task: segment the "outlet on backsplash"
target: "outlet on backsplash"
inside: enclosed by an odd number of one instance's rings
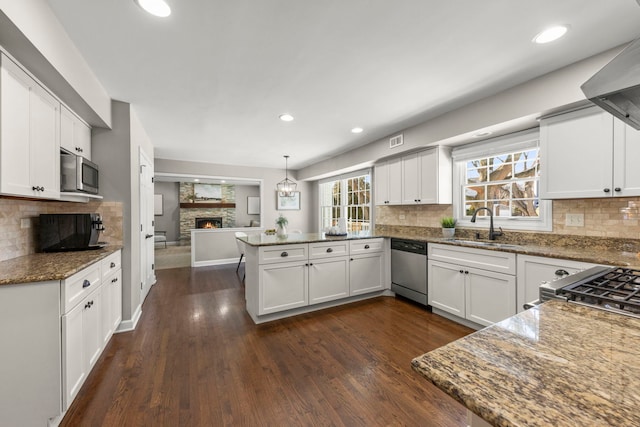
[[[565,222],[566,226],[579,227],[584,227],[584,214],[580,213],[581,214],[575,214],[567,213],[565,218]]]

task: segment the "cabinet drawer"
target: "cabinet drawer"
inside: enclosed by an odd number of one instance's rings
[[[93,265],[86,268],[61,282],[61,291],[63,313],[67,313],[90,293],[96,289],[101,283],[101,269],[100,263],[96,263]]]
[[[101,261],[101,265],[102,277],[103,279],[107,276],[116,271],[121,269],[121,251],[117,251]]]
[[[431,260],[453,263],[463,266],[478,268],[491,271],[514,275],[516,274],[516,255],[512,253],[463,247],[458,247],[450,245],[428,244],[428,259]]]
[[[382,238],[376,238],[374,239],[364,239],[360,240],[350,241],[350,254],[352,255],[383,251],[384,245],[383,247],[384,239]]]
[[[307,260],[308,258],[308,244],[296,245],[283,245],[260,247],[259,250],[259,264],[266,264]]]
[[[347,241],[341,241],[337,242],[317,243],[309,244],[309,259],[319,259],[333,257],[345,256],[349,254],[349,246]]]

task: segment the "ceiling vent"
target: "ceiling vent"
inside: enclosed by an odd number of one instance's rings
[[[389,148],[392,149],[397,147],[403,145],[403,134],[399,134],[399,135],[392,137],[389,140]]]

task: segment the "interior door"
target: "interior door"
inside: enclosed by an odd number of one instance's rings
[[[153,220],[154,216],[154,203],[153,199],[154,191],[153,177],[154,173],[152,164],[142,150],[140,151],[140,236],[141,283],[141,304],[143,303],[151,287],[155,283],[154,262],[154,224]]]

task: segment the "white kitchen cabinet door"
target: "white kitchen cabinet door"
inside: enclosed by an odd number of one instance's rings
[[[402,157],[401,161],[402,163],[402,204],[407,205],[420,203],[420,183],[421,179],[419,157],[418,152],[407,156]]]
[[[374,171],[375,187],[375,192],[374,197],[375,201],[375,205],[384,205],[388,204],[389,192],[389,167],[387,162],[375,165]]]
[[[452,203],[452,162],[449,148],[441,147],[437,147],[433,149],[423,151],[418,153],[419,183],[419,191],[418,195],[419,203],[424,204],[448,204]]]
[[[87,125],[66,107],[62,104],[60,116],[60,133],[61,137],[60,142],[61,147],[77,155],[79,155],[91,160],[91,128]]]
[[[482,325],[487,326],[505,319],[516,314],[516,280],[515,276],[478,269],[464,268],[465,286],[465,291],[466,319]]]
[[[463,268],[449,263],[444,263],[436,261],[428,261],[428,304],[434,307],[462,318],[465,318],[465,278]]]
[[[557,259],[525,255],[517,255],[517,312],[524,311],[523,307],[525,303],[531,302],[539,299],[539,286],[544,281],[552,281],[558,278],[556,272],[564,269],[567,273],[572,274],[586,269],[595,266],[596,264],[587,263],[569,260]]]
[[[309,304],[315,304],[338,299],[344,298],[349,296],[349,257],[341,257],[339,258],[332,258],[311,260],[309,264]]]
[[[122,271],[119,269],[112,279],[108,281],[105,285],[111,287],[111,302],[110,306],[111,312],[111,326],[110,328],[114,334],[117,331],[122,319]]]
[[[398,205],[402,204],[402,163],[400,158],[389,160],[375,166],[375,205]]]
[[[540,198],[546,199],[583,198],[607,197],[613,194],[613,153],[614,147],[613,116],[597,108],[588,108],[542,120],[540,127]]]
[[[102,315],[101,311],[102,307],[102,287],[99,287],[86,298],[80,305],[83,309],[82,333],[83,337],[83,351],[86,371],[90,372],[100,356],[103,346],[101,324]]]
[[[5,194],[54,199],[59,198],[59,139],[60,103],[13,62],[3,55],[1,56],[0,92],[0,192]]]
[[[640,196],[640,169],[637,164],[640,154],[640,131],[634,129],[617,119],[614,119],[614,174],[612,195],[621,197]]]
[[[102,347],[106,346],[114,332],[113,325],[113,308],[114,298],[113,293],[115,290],[115,282],[118,280],[117,273],[113,273],[113,274],[103,278],[103,284],[101,287],[102,292],[101,299],[102,304],[100,308],[101,316],[101,331]]]
[[[358,295],[385,289],[384,276],[385,278],[384,256],[384,252],[375,252],[373,253],[358,255],[352,255],[350,259],[349,269],[350,295]]]
[[[306,261],[298,261],[296,262],[291,262],[260,265],[259,270],[259,315],[268,314],[304,306],[309,305],[308,290],[308,266]]]
[[[88,373],[84,355],[83,328],[83,320],[84,304],[78,304],[75,308],[62,317],[62,338],[63,346],[62,350],[63,370],[63,411],[67,410],[81,387]]]

